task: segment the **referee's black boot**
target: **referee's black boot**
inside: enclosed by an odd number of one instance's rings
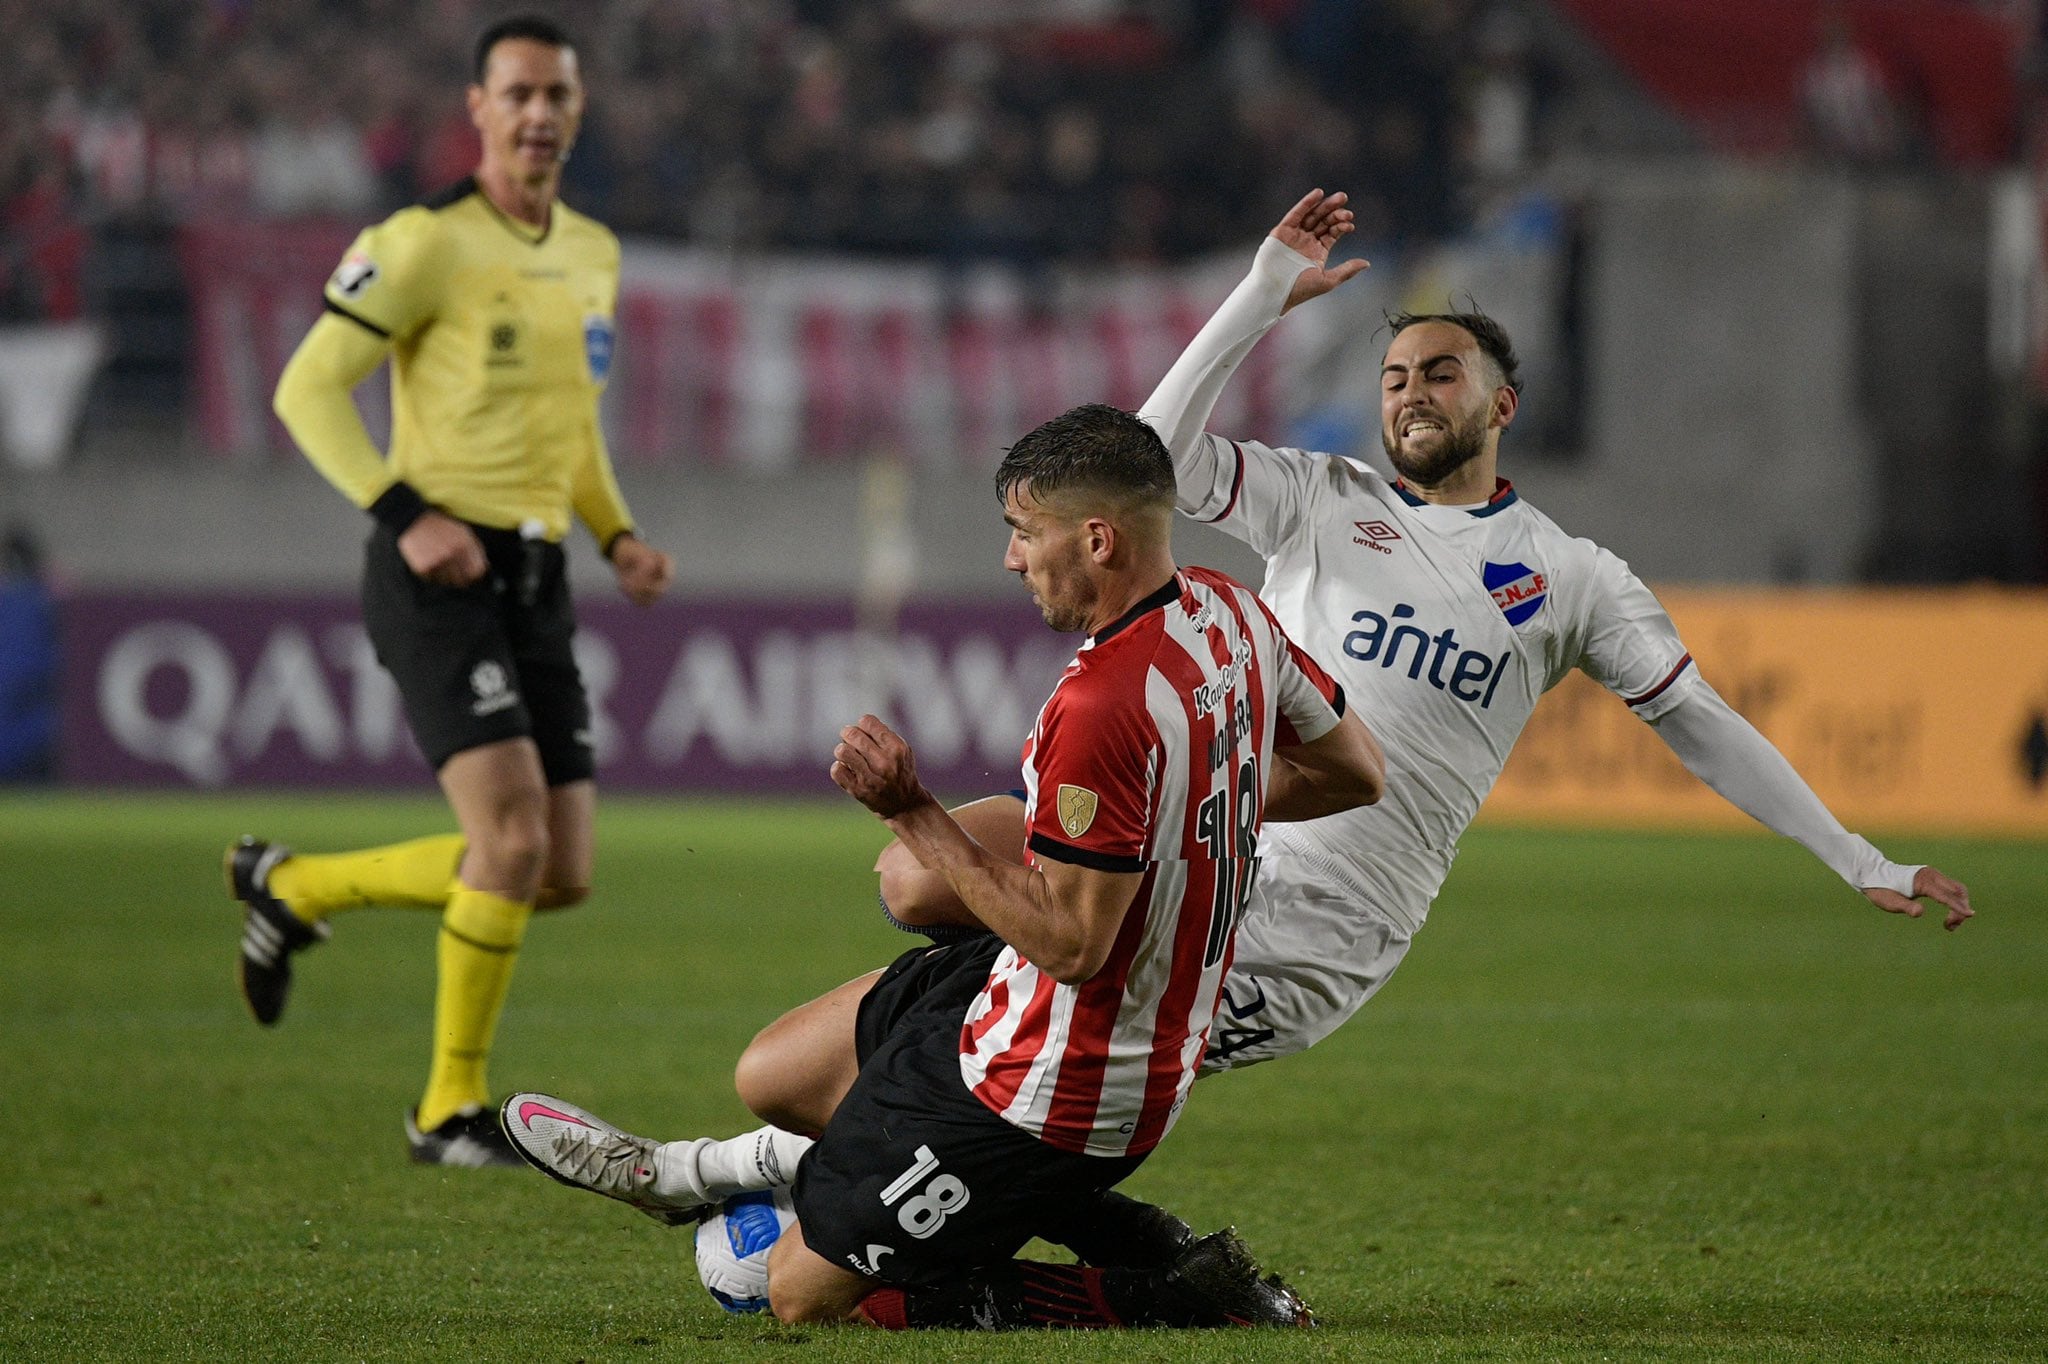
[[[246,907],[238,964],[240,989],[255,1019],[264,1026],[274,1025],[282,1014],[291,984],[291,955],[330,938],[330,930],[324,922],[308,924],[296,916],[267,889],[271,870],[291,855],[290,848],[245,835],[227,849],[222,864],[230,895]]]

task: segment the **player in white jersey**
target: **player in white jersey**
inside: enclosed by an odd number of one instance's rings
[[[1141,409],[1173,454],[1181,512],[1224,529],[1266,557],[1264,596],[1290,634],[1333,669],[1371,723],[1387,757],[1388,791],[1381,803],[1310,823],[1268,825],[1259,876],[1212,1038],[1206,1069],[1223,1069],[1305,1050],[1347,1020],[1398,966],[1448,872],[1460,837],[1496,780],[1540,696],[1577,667],[1617,695],[1714,790],[1773,830],[1797,840],[1880,909],[1918,917],[1922,897],[1944,906],[1949,930],[1973,915],[1965,887],[1933,867],[1897,865],[1839,823],[1783,757],[1703,679],[1661,604],[1620,559],[1586,539],[1568,536],[1496,474],[1499,445],[1520,404],[1515,355],[1505,331],[1480,313],[1395,317],[1382,369],[1381,442],[1398,478],[1391,482],[1361,461],[1206,434],[1208,416],[1235,368],[1287,309],[1334,289],[1364,268],[1363,261],[1328,267],[1329,251],[1351,228],[1343,197],[1314,191],[1294,206],[1261,246],[1251,272],[1199,333]],[[879,863],[891,916],[912,924],[967,924],[957,907],[899,846]],[[1017,847],[1019,806],[999,796],[959,813],[989,847]]]
[[[1142,409],[1173,455],[1180,510],[1241,537],[1267,557],[1265,596],[1289,632],[1336,672],[1385,750],[1388,789],[1378,806],[1304,824],[1267,823],[1258,872],[1204,1063],[1204,1073],[1297,1053],[1332,1033],[1376,992],[1402,960],[1451,864],[1457,841],[1497,778],[1538,697],[1576,666],[1617,693],[1702,781],[1767,826],[1801,843],[1882,911],[1919,917],[1923,898],[1942,905],[1951,931],[1973,915],[1965,886],[1930,866],[1899,866],[1841,826],[1775,748],[1702,680],[1661,605],[1620,559],[1588,541],[1567,536],[1497,477],[1498,445],[1520,402],[1513,351],[1502,329],[1479,314],[1397,319],[1382,371],[1382,442],[1400,480],[1391,482],[1358,461],[1206,435],[1207,416],[1235,367],[1287,309],[1328,292],[1364,268],[1360,261],[1329,268],[1329,251],[1351,228],[1343,197],[1313,192],[1292,208],[1260,249],[1253,270],[1192,343]],[[840,1063],[850,1023],[821,1021],[813,1032],[764,1033],[740,1078],[763,1095],[825,1081]],[[903,926],[944,932],[979,928],[948,884],[899,843],[880,858],[885,908]],[[1025,804],[1016,796],[995,796],[953,812],[982,846],[1023,855]],[[1158,1211],[1117,1204],[1107,1222]]]
[[[1298,1299],[1259,1275],[1227,1231],[1137,1268],[1028,1264],[1010,1257],[1067,1209],[1090,1210],[1167,1135],[1194,1081],[1227,967],[1267,806],[1296,819],[1331,814],[1379,797],[1382,767],[1376,745],[1329,675],[1293,645],[1255,595],[1219,572],[1176,568],[1171,555],[1173,468],[1153,429],[1130,414],[1093,404],[1049,421],[1017,442],[997,473],[1012,534],[1005,564],[1025,580],[1053,628],[1090,632],[1042,710],[1024,750],[1028,836],[1023,863],[977,845],[919,783],[907,744],[871,715],[842,733],[831,776],[883,820],[993,931],[968,944],[916,950],[800,1009],[770,1032],[852,1022],[843,1069],[826,1084],[786,1090],[766,1117],[821,1134],[794,1172],[797,1222],[777,1239],[767,1265],[770,1306],[785,1321],[860,1319],[894,1327],[1307,1323]],[[673,1207],[663,1168],[674,1157],[702,1168],[700,1147],[636,1140],[550,1096],[515,1095],[502,1114],[515,1148],[554,1178],[652,1208]]]

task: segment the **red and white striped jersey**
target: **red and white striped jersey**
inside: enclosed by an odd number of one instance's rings
[[[1149,1152],[1171,1127],[1195,1075],[1231,954],[1235,923],[1250,887],[1273,747],[1315,740],[1336,725],[1343,711],[1342,691],[1318,665],[1294,646],[1250,589],[1210,569],[1187,569],[1083,645],[1038,716],[1023,756],[1029,858],[1145,875],[1101,971],[1080,986],[1061,984],[1011,947],[1001,953],[962,1027],[960,1061],[963,1078],[983,1104],[1059,1149],[1104,1156]]]

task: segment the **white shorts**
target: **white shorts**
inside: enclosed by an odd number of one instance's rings
[[[1409,948],[1411,933],[1374,911],[1357,892],[1341,887],[1297,858],[1282,855],[1262,858],[1250,901],[1239,924],[1234,955],[1201,1068],[1202,1075],[1243,1067],[1304,1051],[1340,1027],[1387,981]]]

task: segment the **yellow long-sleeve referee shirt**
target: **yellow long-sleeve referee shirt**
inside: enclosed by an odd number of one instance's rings
[[[551,540],[566,535],[572,510],[604,547],[632,525],[603,443],[597,408],[612,356],[619,263],[617,238],[604,226],[556,202],[545,231],[518,222],[500,212],[470,179],[424,204],[407,208],[361,233],[325,287],[326,310],[288,363],[275,394],[275,410],[313,465],[358,506],[401,528],[426,504],[480,525],[510,528],[538,520]],[[376,449],[348,395],[388,354],[393,364],[393,432],[388,457]]]

